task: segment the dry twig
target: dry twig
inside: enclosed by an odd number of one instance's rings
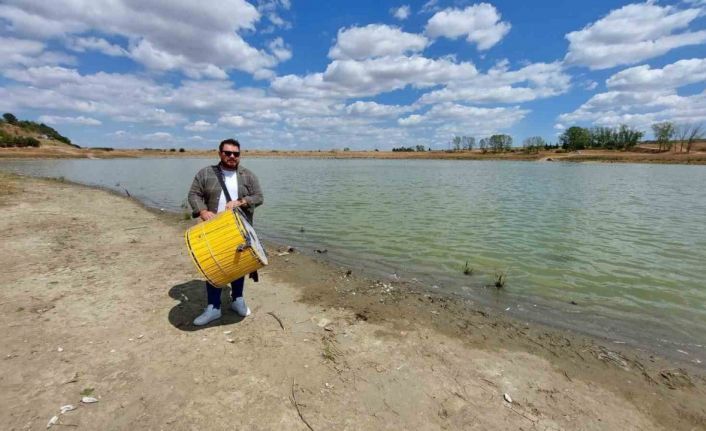
[[[291,396],[290,400],[291,400],[297,411],[300,418],[303,422],[309,429],[309,430],[314,431],[313,427],[309,424],[303,416],[298,403],[296,399],[295,392],[295,384],[296,384],[294,380],[292,380],[291,392]]]
[[[274,312],[268,312],[266,313],[270,315],[275,319],[276,319],[283,331],[285,328],[282,321],[281,320]]]

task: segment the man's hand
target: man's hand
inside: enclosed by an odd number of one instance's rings
[[[210,220],[211,219],[215,217],[215,215],[214,213],[207,210],[202,210],[199,214],[200,218],[204,221]]]
[[[226,209],[231,210],[234,208],[247,206],[247,202],[243,199],[239,199],[234,201],[229,201],[226,205]]]

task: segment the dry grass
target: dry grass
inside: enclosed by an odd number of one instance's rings
[[[14,175],[0,172],[0,205],[7,205],[10,201],[12,196],[18,194],[22,192],[22,188],[20,186],[16,176]]]
[[[530,154],[521,152],[501,153],[482,153],[478,150],[470,151],[395,152],[387,151],[337,151],[333,150],[305,151],[244,150],[244,158],[306,158],[329,159],[408,159],[485,160],[543,161],[547,160],[580,162],[587,161],[633,163],[700,164],[706,164],[706,144],[699,143],[690,154],[669,152],[659,153],[652,152],[649,144],[641,145],[636,151],[586,150],[568,153],[558,153],[553,150]],[[0,158],[58,159],[63,158],[100,158],[183,157],[201,157],[217,160],[217,150],[188,150],[184,152],[172,151],[131,149],[110,151],[86,148],[79,149],[55,144],[50,146],[44,144],[39,148],[0,148]]]

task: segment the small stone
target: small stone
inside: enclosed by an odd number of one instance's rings
[[[86,404],[97,403],[98,401],[99,400],[93,397],[84,396],[83,398],[82,396],[81,402]]]
[[[226,341],[229,343],[234,343],[235,341],[234,339],[230,338],[229,337]]]
[[[76,409],[76,406],[72,405],[64,405],[66,406],[61,406],[60,409],[61,414],[64,414],[70,411],[72,411]]]
[[[58,421],[59,417],[55,415],[48,421],[46,428],[48,429],[52,427],[54,425],[58,423]]]
[[[225,335],[228,335],[232,333],[232,331],[230,330],[226,330],[228,331],[223,331],[224,336]]]
[[[503,396],[504,400],[509,403],[512,404],[512,400],[510,396],[508,395],[510,394],[505,393]]]
[[[57,352],[61,352],[60,353],[64,351],[65,350],[61,347],[58,347],[57,350]]]

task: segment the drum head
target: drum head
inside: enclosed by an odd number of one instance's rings
[[[268,264],[267,256],[265,250],[260,241],[254,229],[245,217],[240,217],[242,224],[245,229],[247,234],[248,240],[253,250],[259,259],[264,265]]]

